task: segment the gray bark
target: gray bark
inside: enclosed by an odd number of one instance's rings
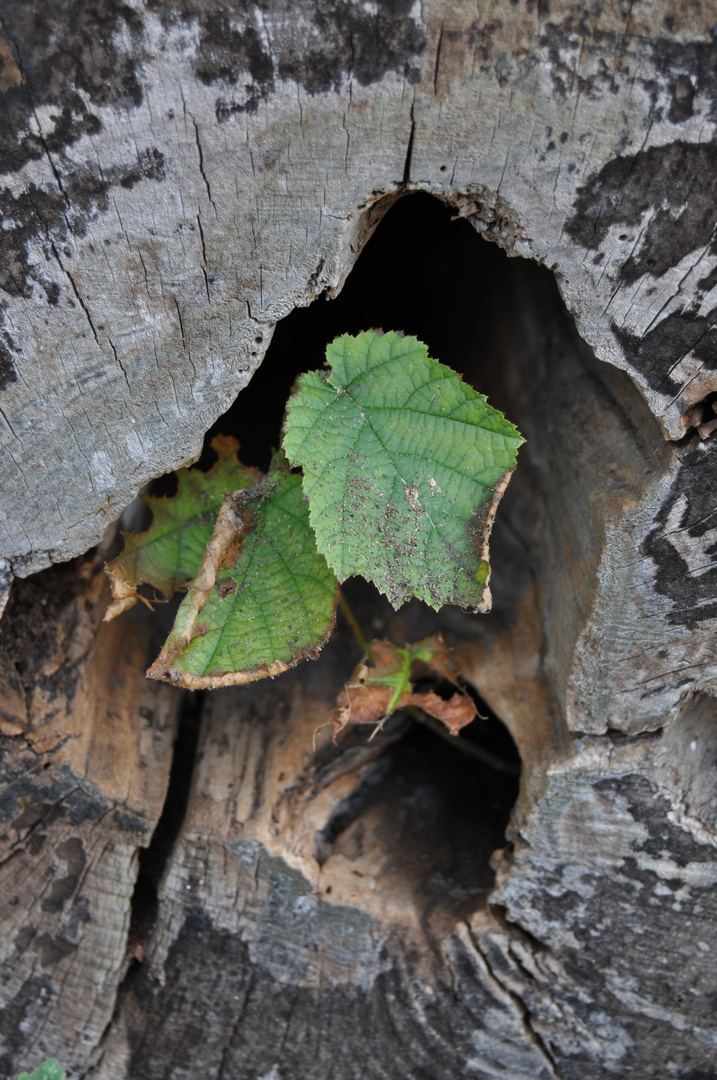
[[[630,371],[671,438],[685,433],[689,411],[709,393],[713,296],[714,56],[709,5],[680,16],[661,4],[593,14],[569,4],[554,15],[501,3],[478,10],[457,4],[342,6],[118,5],[106,0],[96,5],[8,5],[3,14],[3,212],[4,532],[0,553],[22,574],[85,551],[148,479],[196,457],[204,431],[238,393],[263,353],[276,320],[323,291],[339,289],[371,227],[370,206],[388,194],[420,189],[447,199],[508,250],[550,265],[584,336],[600,357]]]
[[[1,19],[0,437],[3,446],[0,590],[17,580],[1,629],[2,840],[0,1058],[8,1076],[55,1053],[75,1076],[111,1080],[204,1075],[268,1080],[480,1076],[707,1080],[716,1075],[714,931],[717,875],[715,660],[714,328],[717,310],[715,98],[717,62],[712,6],[462,3],[294,4],[44,3],[6,4]],[[186,696],[144,684],[141,673],[151,655],[148,613],[118,631],[97,630],[106,598],[91,558],[46,570],[92,546],[147,480],[197,457],[205,431],[236,397],[265,353],[277,320],[320,295],[338,292],[378,222],[397,199],[416,190],[437,196],[508,252],[548,267],[512,260],[491,292],[497,330],[473,376],[528,437],[498,516],[493,545],[495,611],[488,617],[379,614],[398,637],[442,629],[457,648],[462,672],[514,736],[524,769],[505,841],[490,772],[464,777],[473,797],[456,809],[462,765],[426,774],[400,719],[373,743],[312,741],[355,657],[341,632],[321,660],[266,686],[214,693],[205,703],[187,811],[173,845],[163,839],[139,885],[160,885],[150,904],[135,893],[135,930],[129,927],[138,851],[153,841],[169,781],[169,749]]]

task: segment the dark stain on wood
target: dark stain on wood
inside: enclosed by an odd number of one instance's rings
[[[670,89],[672,97],[668,118],[674,124],[682,123],[693,114],[693,103],[695,95],[705,95],[712,105],[704,119],[714,122],[717,117],[717,37],[712,33],[712,40],[681,41],[665,36],[659,37],[651,46],[652,59],[658,71],[662,71],[670,80]]]
[[[633,335],[613,323],[613,331],[634,368],[639,371],[651,387],[666,395],[675,397],[681,393],[683,381],[673,376],[674,370],[680,362],[691,354],[707,372],[717,370],[717,306],[703,315],[692,313],[687,309],[678,310],[665,317],[643,336]],[[709,279],[703,279],[705,284],[710,287]]]
[[[24,1050],[26,1039],[25,1031],[27,1026],[39,1030],[45,1017],[50,1013],[54,994],[54,990],[49,976],[34,974],[25,981],[17,994],[0,1008],[0,1045],[3,1051],[0,1055],[0,1074],[4,1076],[16,1076],[16,1054]]]
[[[14,173],[31,160],[39,158],[45,153],[58,153],[85,134],[95,134],[101,130],[101,122],[88,103],[98,106],[111,104],[129,108],[139,105],[143,97],[137,73],[138,60],[115,46],[117,35],[130,35],[136,44],[141,30],[141,17],[131,6],[111,0],[45,0],[29,5],[19,0],[9,0],[2,7],[3,30],[22,78],[8,88],[2,98],[3,122],[0,132],[0,173]],[[37,110],[46,105],[53,106],[53,128],[43,136],[38,135],[32,122]]]
[[[41,909],[46,912],[56,913],[62,909],[65,903],[74,893],[86,864],[86,857],[82,841],[77,837],[72,837],[61,844],[56,848],[55,853],[59,859],[67,863],[67,874],[63,877],[56,879],[48,896],[41,901]]]
[[[102,170],[98,166],[88,164],[80,169],[69,169],[64,177],[62,189],[48,190],[31,183],[17,196],[8,189],[0,191],[0,218],[13,224],[0,232],[0,289],[11,296],[28,298],[33,295],[35,283],[43,289],[48,305],[58,305],[60,297],[59,285],[46,276],[31,256],[29,246],[33,241],[41,243],[47,262],[58,261],[58,247],[74,236],[85,236],[88,221],[107,211],[109,204],[109,194],[113,186],[131,188],[143,178],[160,181],[164,178],[164,157],[157,148],[148,147],[139,152],[135,162]],[[4,353],[0,351],[0,377],[7,366],[7,357],[3,365]],[[72,248],[65,248],[62,257],[71,264]]]
[[[124,831],[132,831],[144,834],[148,832],[148,826],[146,822],[141,820],[138,816],[124,812],[116,808],[113,814],[113,819],[118,826]]]
[[[17,374],[13,358],[13,351],[16,355],[20,351],[12,338],[5,332],[0,332],[0,391],[5,390],[9,386],[17,381]]]
[[[671,87],[672,101],[668,116],[669,120],[676,124],[681,123],[690,118],[694,112],[693,106],[695,93],[695,87],[688,75],[678,75]]]
[[[696,444],[683,458],[680,470],[656,519],[657,525],[644,541],[644,551],[656,564],[655,589],[674,603],[666,618],[671,623],[693,628],[702,621],[717,617],[717,506],[715,502],[714,470],[717,457],[717,443]]]
[[[56,770],[43,768],[42,758],[30,751],[18,759],[12,760],[13,740],[0,735],[0,762],[7,755],[13,763],[8,770],[3,769],[2,784],[0,791],[0,822],[11,821],[14,831],[19,834],[35,828],[41,821],[46,828],[61,815],[67,816],[74,827],[87,819],[96,820],[105,812],[106,804],[98,792],[93,794],[82,790],[81,781],[63,764]]]
[[[258,32],[256,9],[232,2],[208,3],[204,0],[190,0],[179,10],[162,0],[153,0],[148,7],[160,13],[167,26],[179,19],[199,23],[200,34],[195,73],[204,84],[224,85],[225,91],[217,100],[215,110],[220,122],[235,114],[254,112],[273,90],[277,80],[293,80],[311,95],[338,89],[346,76],[365,86],[377,82],[390,72],[396,72],[415,85],[421,75],[413,62],[426,46],[426,35],[412,14],[412,0],[380,0],[371,11],[345,0],[339,3],[316,2],[301,30],[301,45],[297,37],[296,8],[289,0],[274,0],[259,7],[259,18],[271,19],[271,51]]]
[[[625,241],[626,258],[619,273],[620,282],[632,284],[647,273],[658,279],[686,256],[710,243],[714,230],[714,209],[717,198],[717,144],[676,142],[612,159],[578,191],[573,215],[566,225],[566,233],[589,250],[596,250],[606,238],[611,227],[619,224],[626,228]],[[643,215],[653,211],[637,250],[633,251]]]
[[[539,40],[540,47],[547,53],[552,84],[556,96],[566,98],[575,93],[594,95],[601,91],[616,92],[621,77],[625,75],[625,63],[620,64],[619,57],[624,51],[624,43],[613,33],[607,33],[600,39],[590,18],[584,11],[579,12],[579,5],[576,18],[567,17],[563,22],[550,21],[541,26],[542,33]],[[590,43],[591,51],[598,55],[609,50],[613,64],[600,63],[594,72],[586,76],[581,75],[578,70],[579,64],[572,59],[578,56],[582,47],[580,42],[586,40]],[[539,4],[541,13],[547,9],[547,4]]]
[[[326,986],[319,997],[313,989],[278,980],[252,960],[250,946],[238,937],[217,927],[202,909],[189,910],[165,964],[166,985],[159,989],[146,964],[134,967],[129,990],[128,1030],[131,1053],[127,1080],[158,1080],[166,1074],[167,1062],[181,1060],[187,1071],[202,1070],[210,1075],[300,1077],[304,1080],[323,1080],[331,1075],[346,1080],[389,1080],[398,1074],[417,1080],[450,1080],[465,1073],[465,1061],[476,1057],[476,1044],[491,1040],[490,1016],[514,1016],[502,992],[484,978],[485,963],[456,936],[450,946],[450,966],[439,963],[436,981],[428,987],[424,970],[427,959],[415,945],[394,943],[384,951],[385,968],[370,989],[354,984]],[[547,1080],[550,1074],[522,1040],[517,1016],[511,1034],[494,1042],[500,1061],[510,1060],[511,1051],[520,1054],[536,1080]]]
[[[594,790],[625,800],[628,812],[634,821],[643,824],[648,834],[643,842],[633,846],[636,853],[642,852],[654,858],[667,858],[682,869],[692,862],[717,862],[717,850],[703,843],[698,843],[686,829],[672,823],[669,819],[670,804],[646,776],[635,773],[616,778],[608,777],[595,783]]]

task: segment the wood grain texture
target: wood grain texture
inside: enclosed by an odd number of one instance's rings
[[[22,1067],[37,1065],[48,1056],[59,1056],[70,1072],[86,1066],[111,1019],[118,985],[129,960],[129,926],[139,850],[149,843],[161,811],[167,787],[179,696],[142,678],[148,643],[146,619],[99,625],[108,599],[106,581],[98,565],[82,562],[47,572],[17,587],[0,640],[0,972],[0,1061],[3,1075],[15,1076]]]
[[[598,360],[579,338],[548,275],[516,260],[506,264],[491,297],[494,314],[488,353],[479,369],[467,373],[511,417],[526,437],[515,475],[500,506],[492,548],[503,581],[533,579],[540,617],[543,655],[558,712],[568,730],[595,734],[613,730],[629,734],[655,730],[674,719],[691,694],[715,690],[713,599],[716,573],[710,548],[715,519],[714,443],[695,436],[677,448],[662,439],[656,422],[630,378]],[[493,675],[488,664],[482,692],[490,699]]]
[[[338,687],[338,641],[328,664],[300,667],[275,685],[216,692],[208,702],[188,811],[169,869],[161,885],[158,923],[144,962],[130,975],[95,1078],[193,1076],[200,1068],[215,1076],[379,1077],[428,1075],[445,1078],[487,1060],[521,1078],[553,1076],[550,1062],[524,1020],[522,1008],[494,978],[467,926],[465,917],[484,901],[493,878],[487,861],[501,834],[488,809],[497,789],[487,772],[480,806],[469,806],[477,770],[455,773],[455,750],[446,749],[451,771],[440,778],[442,744],[436,739],[429,764],[407,739],[407,721],[392,721],[373,743],[353,733],[334,747],[328,734],[331,699]],[[463,813],[454,813],[461,793],[466,800]]]
[[[204,722],[188,813],[161,889],[158,922],[144,961],[130,972],[92,1080],[152,1080],[161,1076],[191,1077],[202,1068],[211,1076],[338,1078],[442,1077],[597,1078],[626,1075],[652,1080],[659,1062],[675,1077],[710,1076],[717,1063],[710,1004],[717,989],[713,958],[714,884],[717,872],[712,783],[703,766],[714,754],[714,703],[697,701],[663,737],[551,739],[552,711],[538,652],[531,648],[528,611],[521,630],[493,641],[506,675],[499,693],[524,757],[525,773],[506,848],[490,857],[501,836],[493,805],[496,778],[473,767],[462,778],[460,760],[444,772],[439,746],[424,748],[421,768],[404,723],[371,744],[351,737],[334,748],[315,727],[327,719],[337,654],[320,674],[299,668],[274,688],[260,686],[212,694]],[[467,779],[465,804],[457,795]]]
[[[674,5],[668,0],[586,9],[584,4],[521,5],[394,1],[371,12],[361,6],[259,5],[89,2],[64,6],[10,2],[3,11],[3,260],[2,413],[4,522],[0,553],[20,575],[86,550],[147,479],[196,458],[203,434],[246,382],[267,346],[275,320],[321,293],[339,289],[376,220],[394,197],[418,189],[448,200],[491,240],[552,267],[583,335],[600,357],[630,371],[670,437],[681,436],[713,388],[711,339],[714,316],[714,50],[710,4]]]

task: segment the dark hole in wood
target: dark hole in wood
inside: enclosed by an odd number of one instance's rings
[[[474,697],[481,717],[463,730],[459,737],[442,739],[401,711],[388,724],[405,725],[405,733],[386,747],[379,765],[368,770],[350,797],[340,803],[316,838],[316,858],[321,864],[337,852],[353,860],[371,843],[367,832],[378,829],[382,844],[390,855],[390,872],[408,881],[425,915],[438,908],[454,917],[464,917],[483,902],[494,882],[489,860],[495,850],[505,845],[505,832],[519,789],[520,755],[506,727],[474,690],[467,688]],[[457,645],[461,640],[459,627],[481,617],[458,612],[455,624],[422,603],[414,600],[396,612],[369,582],[352,578],[342,587],[360,624],[374,637],[386,637],[395,641],[415,641],[441,628]],[[315,667],[317,677],[321,663],[340,663],[342,680],[362,653],[340,611],[336,634]],[[367,740],[371,729],[355,728],[340,738]],[[481,749],[489,761],[480,761],[461,747],[466,744]],[[494,768],[491,758],[505,764],[514,774]]]
[[[401,739],[389,747],[380,763],[348,799],[340,803],[322,831],[316,836],[316,857],[321,865],[337,850],[350,859],[361,853],[368,829],[375,829],[376,813],[380,814],[380,835],[390,855],[390,873],[407,878],[424,914],[438,907],[458,918],[466,916],[482,903],[494,883],[489,861],[493,852],[505,844],[504,832],[518,789],[518,778],[506,778],[446,744],[418,724],[413,724]],[[498,719],[489,719],[480,738],[491,744],[511,740]],[[503,745],[503,752],[514,753],[516,748]]]
[[[391,207],[366,246],[338,298],[295,310],[278,324],[266,357],[248,386],[209,432],[200,465],[207,468],[214,458],[208,444],[215,433],[233,434],[241,444],[240,456],[245,463],[267,468],[273,448],[279,444],[285,402],[298,375],[324,363],[326,345],[337,335],[376,327],[406,331],[426,342],[431,355],[455,368],[481,391],[496,353],[501,330],[496,326],[495,301],[509,264],[505,252],[481,238],[467,220],[455,220],[454,212],[433,197],[411,194]],[[389,846],[403,853],[407,873],[430,907],[432,888],[443,903],[470,910],[492,885],[489,855],[505,843],[504,834],[518,791],[519,754],[503,722],[479,700],[479,712],[488,719],[478,720],[459,737],[507,765],[507,770],[497,770],[413,722],[405,736],[387,751],[382,768],[335,812],[317,840],[317,858],[325,860],[337,844],[360,843],[363,815],[380,806],[387,830],[394,834]],[[483,618],[457,612],[437,615],[421,603],[408,604],[397,617],[372,586],[354,580],[344,586],[369,636],[388,636],[396,640],[416,640],[441,628],[456,643],[472,635],[472,620]],[[499,385],[491,390],[491,401],[506,409]],[[533,264],[528,269],[538,275],[551,276]],[[332,663],[332,650],[325,651],[323,662]]]
[[[493,301],[508,262],[505,252],[481,239],[466,220],[453,220],[454,212],[433,197],[417,193],[399,200],[387,213],[358,259],[339,297],[298,309],[279,322],[262,365],[233,404],[208,433],[207,444],[216,432],[235,434],[242,446],[241,456],[245,463],[267,468],[272,448],[279,444],[284,405],[297,375],[324,364],[326,345],[338,335],[373,328],[401,330],[425,340],[431,355],[470,378],[492,350],[491,339],[494,333]]]

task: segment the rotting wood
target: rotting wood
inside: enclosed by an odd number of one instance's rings
[[[483,1054],[521,1077],[550,1077],[553,1072],[523,1020],[523,1008],[495,981],[473,943],[464,919],[486,896],[492,879],[487,860],[500,835],[488,817],[482,824],[474,810],[465,821],[451,814],[451,797],[429,765],[409,764],[416,753],[405,748],[406,721],[391,721],[372,743],[354,735],[332,746],[330,700],[338,688],[336,652],[351,653],[340,637],[328,647],[335,663],[302,667],[275,685],[216,692],[209,699],[188,813],[160,893],[159,928],[148,947],[146,963],[131,972],[95,1078],[159,1076],[169,1063],[174,1076],[189,1076],[200,1067],[215,1075],[383,1077],[405,1075],[422,1065],[437,1077],[449,1077]],[[488,1031],[482,1018],[492,1010],[501,1016],[500,1030]]]
[[[705,782],[704,762],[715,754],[714,707],[703,700],[665,738],[549,740],[555,716],[540,668],[535,619],[529,631],[530,600],[521,629],[493,642],[511,673],[501,690],[526,762],[523,795],[509,831],[510,847],[493,857],[499,888],[490,894],[489,854],[496,841],[485,773],[473,772],[471,821],[451,810],[460,775],[442,781],[435,749],[421,771],[413,768],[404,733],[387,726],[384,742],[311,743],[317,724],[328,721],[332,687],[304,666],[275,686],[218,692],[209,699],[189,808],[160,896],[158,930],[127,980],[93,1080],[152,1080],[167,1073],[188,1078],[203,1067],[210,1075],[392,1078],[425,1072],[439,1080],[467,1072],[527,1078],[629,1076],[654,1080],[656,1054],[687,1074],[714,1068],[715,1052],[709,1005],[716,986],[711,951],[717,857],[714,827],[714,785]],[[530,756],[538,719],[540,752]],[[696,739],[701,765],[693,766]]]
[[[395,4],[388,8],[212,5],[17,4],[3,8],[0,84],[4,109],[0,435],[4,445],[1,595],[10,580],[87,549],[148,478],[195,457],[206,429],[245,383],[268,344],[275,322],[294,306],[339,289],[379,219],[402,194],[423,190],[449,202],[487,238],[551,268],[585,341],[623,373],[596,362],[526,266],[507,279],[500,355],[515,357],[485,386],[530,438],[495,527],[495,613],[480,629],[444,612],[440,627],[463,647],[464,670],[512,731],[525,763],[521,791],[490,895],[489,851],[504,844],[501,832],[447,815],[436,780],[399,781],[400,741],[311,751],[312,730],[326,717],[340,663],[241,693],[218,692],[207,710],[188,812],[160,890],[157,924],[128,970],[128,915],[137,848],[148,842],[164,796],[174,704],[142,684],[139,637],[126,667],[116,641],[72,600],[36,624],[59,628],[30,672],[3,675],[2,722],[11,767],[22,761],[50,817],[26,825],[1,872],[26,874],[4,910],[1,1046],[9,1072],[56,1052],[78,1075],[107,1080],[206,1074],[302,1080],[423,1074],[569,1078],[711,1076],[717,1068],[711,1009],[715,988],[714,633],[715,628],[713,367],[715,308],[714,14],[709,4],[635,3],[586,12],[584,4]],[[132,727],[109,715],[126,691],[166,703],[156,763]],[[420,637],[435,630],[415,611],[392,624]],[[76,893],[105,914],[89,923],[69,892],[84,856]],[[73,580],[70,566],[43,587],[46,601]],[[119,665],[125,691],[113,690],[106,660]],[[108,749],[126,732],[124,766]],[[11,605],[2,634],[22,628]],[[122,828],[125,813],[149,829]]]
[[[102,626],[100,622],[110,594],[100,562],[87,561],[52,570],[17,587],[0,638],[0,929],[0,1071],[8,1076],[56,1055],[70,1072],[85,1070],[112,1017],[117,989],[130,958],[129,926],[139,850],[149,843],[164,803],[181,694],[143,679],[149,637],[146,617]]]
[[[496,606],[489,620],[472,620],[448,608],[435,618],[449,639],[462,644],[455,656],[463,672],[510,729],[521,753],[524,774],[504,849],[491,856],[498,888],[490,892],[491,811],[478,777],[473,796],[488,835],[475,825],[467,848],[459,817],[446,816],[437,779],[403,789],[396,776],[405,736],[388,749],[372,744],[332,751],[322,740],[313,755],[311,735],[327,719],[337,681],[352,665],[329,651],[324,662],[246,696],[212,695],[187,817],[160,893],[160,916],[143,965],[128,980],[96,1080],[157,1078],[168,1063],[188,1076],[204,1061],[227,1074],[290,1075],[312,1080],[328,1075],[390,1077],[424,1069],[436,1077],[460,1074],[599,1078],[611,1074],[654,1080],[656,1061],[673,1061],[676,1073],[714,1069],[717,1058],[708,1020],[710,995],[716,991],[710,944],[717,851],[711,774],[713,706],[708,696],[675,707],[667,693],[640,698],[639,669],[673,648],[668,620],[643,643],[629,595],[611,607],[601,603],[608,568],[637,561],[646,535],[634,527],[636,511],[650,505],[676,460],[629,378],[597,362],[577,338],[547,278],[511,262],[496,288],[507,311],[496,313],[494,351],[480,373],[481,385],[524,426],[529,439],[497,520],[493,551]],[[629,618],[623,665],[585,665],[583,640],[599,615],[613,657]],[[436,626],[433,617],[415,607],[390,619],[390,632],[414,640]]]

